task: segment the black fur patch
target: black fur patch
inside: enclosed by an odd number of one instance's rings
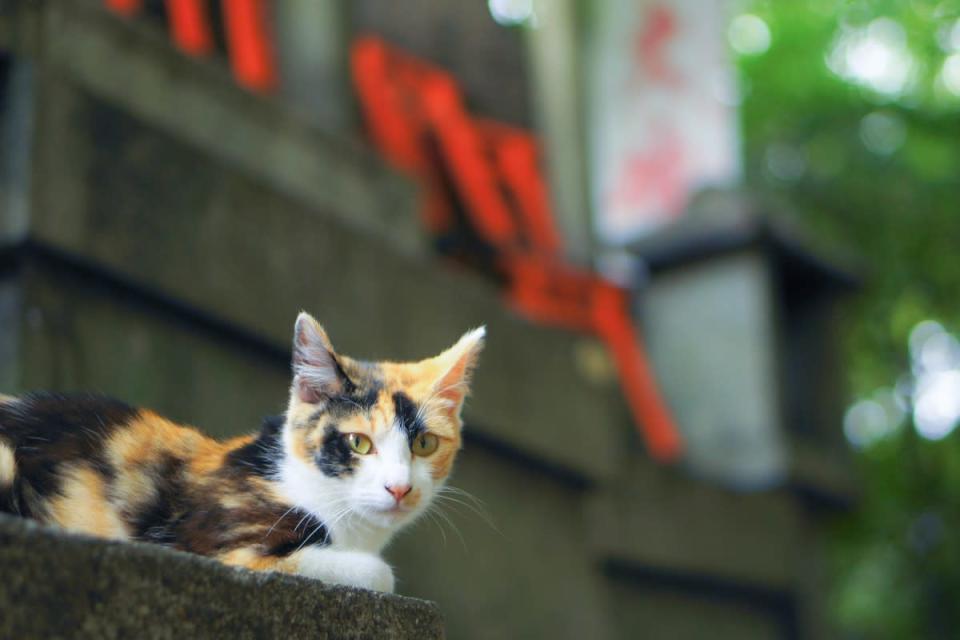
[[[215,503],[203,503],[175,523],[176,548],[204,555],[212,555],[232,549],[250,547],[258,550],[262,555],[285,556],[307,546],[330,544],[331,540],[328,530],[322,522],[297,509],[269,501],[255,500],[248,505],[234,509],[226,509]]]
[[[394,403],[395,413],[397,419],[400,427],[407,435],[409,445],[412,447],[413,443],[418,436],[426,430],[424,423],[418,416],[418,409],[416,405],[409,396],[402,392],[395,392],[392,397]]]
[[[282,445],[280,441],[284,420],[284,416],[272,416],[264,419],[258,438],[246,445],[230,452],[227,457],[227,464],[233,467],[241,467],[261,477],[269,478],[273,476],[283,455]]]
[[[352,451],[344,436],[335,425],[327,425],[324,430],[321,449],[315,456],[316,464],[324,474],[330,477],[339,477],[352,474],[354,465],[356,460]]]
[[[0,404],[0,432],[16,452],[20,507],[24,508],[23,485],[27,485],[38,497],[47,497],[59,493],[61,488],[60,464],[73,462],[85,462],[110,480],[115,473],[104,456],[105,442],[115,430],[134,420],[138,415],[138,410],[119,401],[96,395],[66,395],[51,393],[32,393],[24,396],[13,402]]]
[[[353,393],[343,394],[330,398],[323,409],[315,413],[316,418],[323,414],[328,414],[335,419],[342,418],[357,412],[367,412],[376,404],[380,391],[379,385],[364,389],[354,388]]]
[[[330,536],[325,524],[304,512],[265,498],[258,472],[250,467],[225,465],[216,476],[216,481],[224,483],[202,490],[184,481],[184,461],[170,457],[157,466],[155,480],[158,490],[154,500],[129,519],[136,539],[163,544],[182,550],[205,555],[212,555],[243,547],[255,549],[264,556],[285,556],[307,546],[330,544]],[[218,499],[224,495],[245,496],[236,507],[226,507]]]
[[[239,527],[249,523],[249,517],[241,520],[237,511],[224,508],[209,496],[188,495],[180,497],[181,507],[171,512],[183,513],[178,517],[171,517],[167,526],[174,543],[174,548],[203,555],[210,555],[256,542],[262,537],[260,533],[253,534],[237,535]],[[263,524],[266,514],[256,518],[257,524]]]
[[[17,496],[17,490],[15,484],[8,487],[0,488],[0,513],[6,513],[16,515],[21,515],[29,518],[29,514],[22,513]]]
[[[309,514],[297,510],[284,516],[274,530],[280,529],[281,534],[270,538],[267,543],[266,553],[270,555],[284,557],[304,547],[317,545],[322,546],[330,544],[330,536],[324,523]]]
[[[179,522],[183,519],[185,510],[183,506],[185,491],[183,475],[184,461],[172,456],[166,456],[151,471],[156,491],[153,500],[144,506],[128,520],[131,525],[131,536],[134,539],[173,546],[177,541],[177,530]]]

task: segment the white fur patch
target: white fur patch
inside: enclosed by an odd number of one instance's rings
[[[323,549],[311,547],[300,552],[297,558],[297,573],[329,583],[374,590],[389,593],[394,591],[394,577],[392,569],[384,561],[374,554],[355,551],[343,551],[332,549]]]
[[[16,473],[16,465],[14,455],[12,449],[7,445],[0,443],[0,487],[6,487],[12,485],[14,481]]]

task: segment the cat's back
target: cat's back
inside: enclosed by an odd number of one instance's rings
[[[0,396],[0,510],[107,537],[125,537],[128,528],[121,515],[150,500],[159,479],[171,473],[171,468],[202,460],[204,452],[216,456],[216,443],[192,429],[174,424],[151,412],[108,397],[92,394],[65,394],[41,392],[15,398]]]
[[[0,445],[12,449],[19,463],[31,462],[34,467],[42,460],[45,466],[54,466],[72,460],[100,464],[107,455],[110,442],[116,433],[143,422],[144,414],[141,410],[115,399],[95,394],[65,394],[49,392],[32,392],[19,397],[0,396]]]

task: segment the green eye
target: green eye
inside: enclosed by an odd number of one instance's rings
[[[373,447],[371,440],[365,435],[357,433],[351,433],[346,435],[348,444],[353,451],[361,455],[365,455],[371,452]]]
[[[422,457],[429,456],[437,450],[439,443],[438,437],[432,433],[426,432],[417,436],[413,443],[411,448],[414,455]]]

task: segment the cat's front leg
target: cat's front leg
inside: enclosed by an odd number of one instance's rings
[[[392,570],[383,560],[374,554],[356,551],[336,550],[326,547],[308,547],[285,557],[264,555],[252,548],[239,548],[221,555],[217,558],[226,564],[258,571],[274,571],[305,576],[328,583],[363,588],[390,593],[394,591],[394,578]]]
[[[329,548],[310,547],[293,554],[290,559],[295,573],[320,580],[327,583],[363,588],[390,593],[394,591],[394,578],[392,569],[379,557],[374,554],[356,551],[337,550]]]

